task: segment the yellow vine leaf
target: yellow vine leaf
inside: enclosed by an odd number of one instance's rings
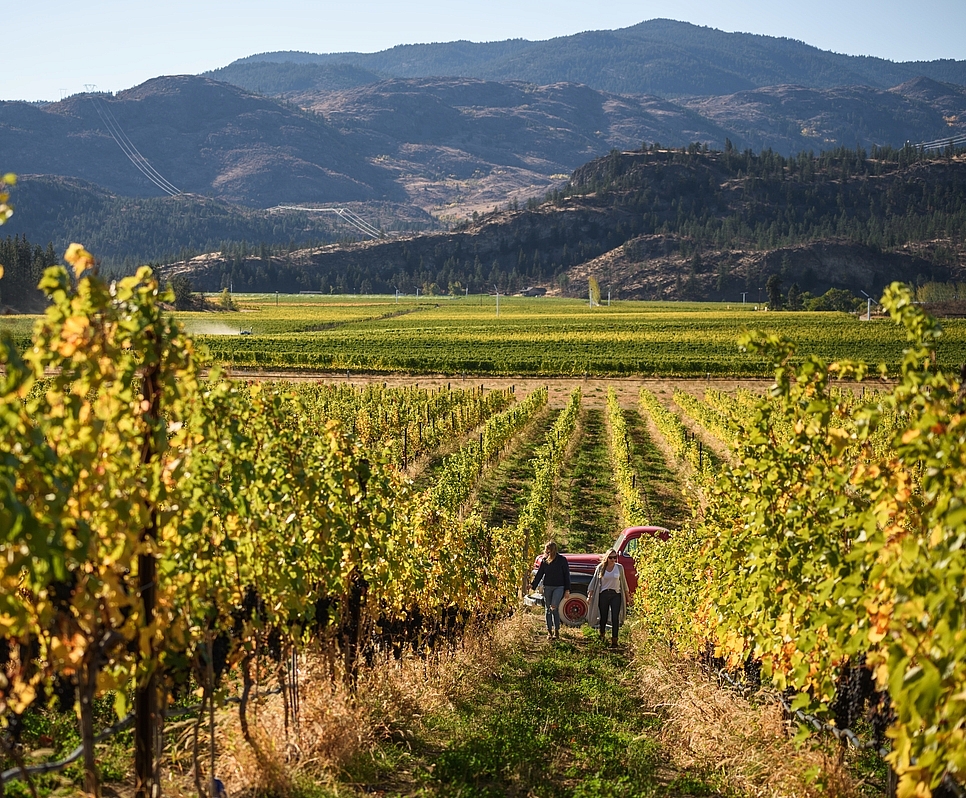
[[[73,268],[75,276],[78,280],[83,272],[96,264],[94,258],[81,244],[75,243],[71,243],[67,249],[65,255],[65,259]]]
[[[921,434],[919,429],[907,429],[903,434],[901,439],[904,444],[908,444],[917,438]]]

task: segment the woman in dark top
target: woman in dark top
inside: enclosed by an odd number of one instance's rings
[[[539,567],[531,585],[531,589],[535,589],[542,580],[544,589],[544,601],[546,612],[546,621],[548,632],[548,639],[559,639],[560,618],[559,613],[559,608],[562,601],[569,597],[571,588],[569,565],[565,557],[559,555],[558,547],[555,542],[551,541],[545,545],[544,554]]]

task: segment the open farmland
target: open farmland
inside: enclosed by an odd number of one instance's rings
[[[555,376],[606,375],[760,377],[771,373],[768,362],[738,351],[737,339],[744,330],[756,327],[794,339],[801,350],[833,360],[855,358],[897,370],[905,343],[903,334],[888,318],[873,318],[871,323],[843,313],[757,313],[752,304],[618,302],[590,309],[587,303],[569,299],[500,297],[498,312],[494,296],[419,299],[321,297],[279,298],[264,296],[237,297],[240,312],[185,315],[184,322],[207,347],[213,360],[233,367],[287,370]],[[949,367],[966,361],[966,321],[949,320],[938,353],[939,362]],[[204,335],[206,328],[216,323],[228,331],[251,330],[252,335]]]
[[[831,360],[860,359],[872,364],[885,363],[891,375],[897,372],[905,344],[904,333],[886,317],[873,317],[871,323],[850,314],[830,312],[756,312],[754,304],[618,302],[594,308],[573,299],[505,297],[490,296],[436,297],[350,296],[235,294],[233,311],[177,314],[188,332],[205,347],[212,362],[236,369],[290,372],[332,372],[555,377],[601,376],[767,378],[772,372],[768,362],[738,350],[737,339],[744,330],[761,329],[794,340],[799,350]],[[966,319],[945,320],[937,357],[939,364],[951,369],[966,361]],[[0,329],[10,332],[22,350],[27,344],[32,322],[28,316],[0,320]]]

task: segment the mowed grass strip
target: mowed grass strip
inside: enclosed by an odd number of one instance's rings
[[[682,491],[679,479],[667,463],[663,454],[653,441],[638,410],[626,410],[625,417],[632,444],[634,469],[638,476],[638,485],[641,490],[652,524],[673,529],[680,527],[690,516],[690,509]]]
[[[550,535],[556,538],[565,551],[574,552],[604,551],[612,544],[619,531],[619,505],[610,462],[604,413],[602,409],[588,409],[582,415],[576,433],[576,445],[565,465],[558,488],[556,505],[552,517]]]
[[[542,621],[534,616],[528,645],[513,651],[499,669],[455,705],[454,714],[445,725],[450,740],[427,767],[418,795],[496,798],[506,796],[533,796],[537,798],[632,798],[662,795],[713,795],[716,791],[699,779],[678,779],[671,775],[658,739],[661,720],[644,710],[630,671],[627,649],[610,650],[583,632],[566,630],[560,641],[549,643],[542,639]]]
[[[548,434],[560,412],[554,408],[545,407],[534,421],[515,441],[511,449],[496,467],[487,470],[478,488],[475,506],[488,526],[513,525],[517,523],[520,512],[529,495],[529,485],[534,476],[533,465],[535,452],[545,441]]]

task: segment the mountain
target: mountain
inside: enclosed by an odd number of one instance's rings
[[[388,76],[348,64],[326,64],[302,63],[287,60],[279,63],[254,60],[237,62],[222,68],[204,73],[204,77],[234,85],[255,93],[268,96],[285,96],[292,93],[310,91],[336,91],[376,83]]]
[[[402,46],[377,54],[266,54],[250,57],[205,76],[160,77],[118,94],[82,94],[48,105],[0,102],[0,168],[29,176],[18,189],[20,208],[5,231],[35,242],[85,240],[112,264],[168,258],[231,241],[287,247],[340,239],[347,230],[296,210],[288,219],[269,209],[282,205],[347,206],[384,231],[427,229],[530,203],[561,189],[574,169],[613,150],[632,151],[646,143],[681,148],[697,141],[713,150],[773,150],[782,155],[847,147],[888,147],[966,134],[966,63],[950,61],[906,64],[827,53],[788,39],[727,33],[666,20],[654,20],[621,30],[589,32],[543,42],[455,43]]]
[[[830,53],[796,40],[743,33],[730,33],[666,19],[653,19],[624,29],[586,32],[537,42],[518,40],[478,44],[464,41],[400,46],[376,53],[315,54],[286,52],[263,53],[238,60],[221,71],[219,77],[230,82],[249,81],[251,64],[296,64],[305,67],[351,66],[387,77],[406,78],[453,76],[498,81],[516,80],[542,85],[563,82],[580,83],[601,91],[624,94],[648,94],[664,97],[731,94],[767,86],[790,84],[819,89],[858,84],[883,90],[920,76],[943,82],[966,85],[966,61],[893,62],[886,59]],[[273,93],[302,90],[293,86],[285,88],[284,69],[280,66]],[[258,79],[269,85],[265,70]],[[239,84],[251,89],[257,88],[249,82]],[[299,73],[304,81],[310,70]]]
[[[166,275],[187,275],[198,289],[214,291],[230,283],[244,291],[305,290],[348,292],[446,291],[457,285],[478,293],[495,286],[511,293],[534,285],[580,297],[592,275],[618,298],[728,300],[750,292],[753,298],[773,274],[789,287],[818,296],[834,288],[874,294],[895,279],[917,284],[933,281],[962,281],[966,276],[966,155],[928,157],[911,147],[867,153],[844,149],[817,157],[804,154],[787,159],[772,152],[706,152],[696,146],[685,152],[660,149],[610,154],[576,170],[565,189],[525,209],[494,211],[449,232],[303,250],[269,259],[209,256],[167,267]]]
[[[464,78],[390,80],[344,91],[299,93],[290,98],[300,106],[318,114],[346,137],[353,147],[393,174],[414,204],[430,212],[463,216],[492,209],[516,197],[520,201],[543,194],[565,179],[574,168],[612,149],[635,149],[645,140],[703,140],[723,143],[728,131],[687,109],[656,97],[624,97],[569,83],[540,86],[516,82],[501,83]]]
[[[461,78],[392,79],[337,90],[292,92],[287,99],[265,97],[203,77],[181,76],[156,79],[116,95],[80,95],[42,107],[19,103],[0,103],[0,151],[5,154],[4,169],[22,174],[49,175],[80,180],[123,197],[160,197],[167,180],[184,193],[255,207],[305,203],[396,203],[401,218],[416,210],[452,220],[541,196],[559,186],[576,167],[613,149],[633,150],[646,141],[680,146],[697,141],[722,150],[729,139],[738,149],[770,147],[783,154],[845,146],[900,145],[966,132],[966,88],[919,77],[888,90],[857,86],[828,89],[775,86],[712,97],[670,100],[653,96],[612,94],[569,82],[546,85]],[[141,156],[157,172],[144,176],[111,135],[112,130],[135,160]],[[41,240],[36,231],[24,229],[31,239]]]
[[[0,102],[0,144],[5,170],[28,174],[48,174],[78,178],[126,196],[158,196],[166,192],[137,169],[109,132],[118,130],[161,177],[183,192],[210,195],[229,201],[256,206],[337,198],[343,201],[403,198],[389,175],[352,150],[342,135],[318,116],[207,78],[179,76],[158,78],[113,96],[101,94],[78,95],[40,108],[20,102]]]

